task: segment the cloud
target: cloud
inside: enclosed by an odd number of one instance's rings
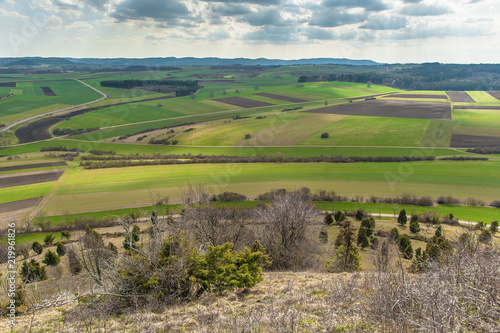
[[[207,2],[217,2],[221,3],[238,4],[254,4],[264,6],[274,5],[278,5],[283,1],[281,0],[202,0],[200,1]]]
[[[423,0],[403,0],[404,3],[419,3]]]
[[[207,38],[212,41],[222,40],[223,39],[227,39],[231,37],[231,36],[227,30],[228,29],[219,29],[212,31],[207,34]]]
[[[255,31],[247,33],[242,36],[242,39],[248,41],[263,41],[277,43],[282,43],[297,42],[301,40],[300,35],[295,28],[285,27],[281,27],[265,26]]]
[[[312,26],[329,27],[336,27],[351,24],[363,22],[366,18],[367,14],[363,12],[361,13],[350,13],[346,11],[340,10],[333,10],[328,11],[322,11],[315,13],[308,23]]]
[[[379,30],[397,30],[405,27],[407,23],[407,19],[405,17],[385,14],[379,14],[370,16],[368,22],[359,27],[362,29]]]
[[[253,26],[261,26],[268,25],[281,26],[286,24],[282,17],[279,9],[269,9],[265,8],[267,9],[262,9],[252,13],[244,16],[239,19],[240,22],[245,22]]]
[[[302,33],[309,39],[312,40],[332,40],[337,38],[337,34],[332,31],[325,29],[309,27]]]
[[[76,21],[78,22],[74,22],[71,24],[66,26],[66,28],[70,29],[85,30],[89,30],[93,29],[93,26],[87,22],[83,21]]]
[[[410,4],[405,7],[401,10],[401,14],[412,16],[437,16],[449,13],[451,12],[449,8],[438,6],[422,4]]]
[[[152,19],[158,21],[173,23],[180,19],[185,19],[190,18],[190,12],[184,3],[178,0],[161,1],[153,0],[126,0],[118,4],[114,9],[114,12],[110,15],[120,22],[135,20],[145,20]]]
[[[390,8],[380,0],[323,0],[323,7],[334,7],[357,8],[363,8],[370,11],[380,11],[385,10]]]
[[[0,17],[15,18],[21,18],[28,19],[28,17],[21,14],[17,12],[13,11],[9,11],[5,9],[1,8],[0,9]]]
[[[87,5],[96,9],[103,9],[109,2],[109,0],[84,0],[86,1],[82,1],[87,4]]]
[[[215,4],[210,7],[210,10],[215,14],[222,16],[233,16],[244,15],[252,13],[252,10],[247,6],[241,5],[237,5],[230,3],[226,4]]]

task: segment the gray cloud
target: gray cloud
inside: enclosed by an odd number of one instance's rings
[[[153,20],[171,23],[170,22],[174,23],[179,19],[186,18],[190,18],[190,12],[186,6],[181,1],[177,0],[162,1],[162,2],[154,0],[125,0],[125,1],[117,5],[114,12],[111,16],[119,21],[155,19]]]
[[[407,22],[406,18],[401,16],[385,15],[373,15],[369,18],[368,22],[359,27],[362,29],[379,30],[397,30],[405,27]]]
[[[357,8],[363,8],[370,11],[381,11],[390,8],[384,3],[380,0],[323,0],[323,6],[328,7],[334,7]]]
[[[402,14],[413,16],[437,16],[445,14],[451,12],[449,8],[431,5],[419,4],[412,4],[403,8],[401,11]]]
[[[109,0],[86,0],[82,2],[86,3],[89,6],[98,9],[103,9],[105,5],[109,3]]]
[[[343,11],[333,10],[335,11],[322,11],[315,13],[308,23],[312,26],[329,27],[336,27],[344,25],[363,22],[366,19],[367,15],[366,13],[350,13]]]
[[[233,16],[244,15],[252,13],[252,11],[247,6],[228,3],[229,4],[215,4],[210,7],[211,12],[215,14],[216,14],[220,16]]]
[[[273,5],[277,5],[281,3],[281,0],[202,0],[200,1],[209,2],[229,3],[232,4],[255,4],[263,6]]]
[[[419,3],[423,0],[403,0],[404,3]]]
[[[309,27],[302,33],[309,39],[312,40],[330,40],[335,39],[337,38],[337,34],[331,31],[325,29]]]
[[[281,15],[279,9],[262,9],[244,16],[239,19],[240,22],[245,22],[253,26],[261,26],[268,25],[281,26],[286,24]]]

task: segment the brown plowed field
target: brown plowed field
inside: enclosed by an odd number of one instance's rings
[[[448,99],[447,96],[443,95],[431,94],[407,94],[401,93],[403,94],[396,94],[388,95],[385,97],[396,98],[405,98],[412,99],[410,98],[419,99],[441,99],[446,100]]]
[[[500,137],[482,136],[469,135],[457,134],[453,134],[451,138],[450,147],[470,148],[479,147],[500,147]]]
[[[466,92],[462,91],[446,91],[446,93],[449,97],[452,102],[458,102],[475,103],[475,102]]]
[[[491,95],[493,97],[499,100],[500,100],[500,91],[488,91],[487,93]]]
[[[3,213],[32,207],[37,205],[43,198],[43,196],[40,196],[40,197],[22,200],[0,204],[0,213]]]
[[[42,118],[26,125],[21,127],[14,132],[20,143],[25,143],[37,141],[50,139],[51,135],[49,134],[48,129],[52,126],[64,120],[64,118],[59,118],[52,117],[48,118]]]
[[[224,103],[233,105],[244,108],[252,108],[256,107],[271,106],[275,104],[273,104],[268,103],[259,101],[241,97],[229,97],[225,98],[214,99],[212,100],[222,102]]]
[[[0,87],[16,87],[16,82],[0,82]]]
[[[50,167],[65,166],[68,164],[65,162],[48,162],[46,163],[27,164],[21,165],[17,165],[4,167],[0,167],[0,172],[7,171],[21,170],[28,169],[37,168]]]
[[[55,117],[43,118],[35,121],[22,127],[15,131],[15,136],[19,139],[19,143],[26,143],[50,139],[51,137],[48,131],[50,127],[64,120],[90,112],[114,106],[143,102],[175,98],[175,96],[164,96],[160,97],[145,99],[138,101],[124,102],[100,106],[99,107],[89,108],[73,111],[63,115]]]
[[[0,188],[4,188],[18,186],[34,184],[55,181],[59,179],[65,171],[58,171],[56,172],[51,172],[41,173],[26,175],[18,176],[0,177]]]
[[[456,109],[475,109],[492,110],[500,110],[500,106],[474,106],[458,105],[454,105],[453,108]]]
[[[57,96],[53,90],[49,87],[45,86],[41,86],[43,87],[40,87],[44,93],[46,97],[47,96]]]
[[[393,117],[402,118],[433,119],[438,120],[451,120],[451,109],[449,103],[433,102],[393,101],[385,100],[374,100],[372,101],[363,101],[331,106],[318,109],[310,110],[303,112],[337,114],[363,116]]]
[[[294,103],[300,103],[309,102],[306,100],[296,98],[281,95],[266,93],[258,93],[254,95],[256,95],[271,98],[275,99],[282,100]]]

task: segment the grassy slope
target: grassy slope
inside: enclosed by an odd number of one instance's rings
[[[67,180],[49,203],[49,210],[54,213],[61,212],[65,207],[72,212],[90,211],[126,207],[133,203],[146,204],[151,200],[150,195],[175,198],[179,198],[179,187],[185,186],[187,181],[196,182],[201,181],[209,185],[210,191],[214,193],[230,190],[253,196],[271,189],[283,187],[290,189],[295,189],[306,186],[314,190],[322,189],[333,190],[346,195],[362,195],[395,196],[405,192],[413,193],[420,196],[429,195],[435,198],[439,196],[452,194],[457,198],[476,197],[488,202],[500,198],[500,170],[498,161],[478,162],[463,162],[436,161],[419,163],[371,163],[337,164],[320,163],[280,164],[275,163],[265,164],[189,165],[151,166],[115,169],[83,170],[74,170],[69,173]]]

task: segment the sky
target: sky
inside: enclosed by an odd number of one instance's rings
[[[431,62],[454,63],[500,63],[500,7],[497,0],[253,0],[0,0],[0,57],[19,57],[28,56],[92,58],[200,57],[292,59],[315,58],[337,58],[366,59],[387,63],[414,63]]]

